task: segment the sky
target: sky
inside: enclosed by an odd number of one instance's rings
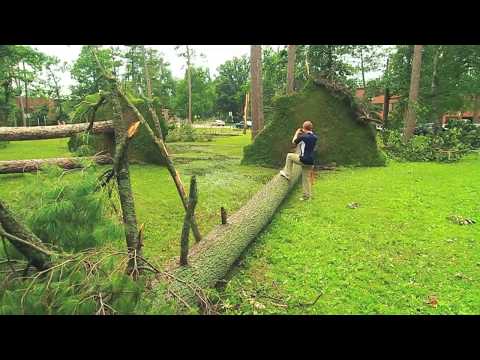
[[[250,45],[191,45],[198,55],[203,53],[204,57],[197,56],[194,63],[198,66],[208,67],[212,76],[217,75],[216,68],[227,60],[244,55],[250,56]],[[77,58],[80,52],[82,45],[34,45],[33,47],[48,55],[55,56],[63,62],[73,63]],[[167,62],[169,62],[172,74],[175,78],[183,78],[185,69],[184,59],[179,57],[175,49],[175,45],[147,45],[145,46],[154,48],[161,52]],[[63,92],[67,92],[69,87],[75,83],[68,72],[63,74],[62,83]],[[366,78],[370,79],[378,76],[378,73],[366,74]],[[272,47],[277,48],[284,45],[271,45]]]

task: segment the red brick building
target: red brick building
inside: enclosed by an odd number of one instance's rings
[[[462,111],[464,112],[447,113],[442,116],[442,125],[447,123],[450,120],[460,120],[465,119],[474,120],[474,116],[473,111]],[[380,95],[374,97],[370,99],[371,104],[381,106],[381,110],[378,113],[383,120],[383,113],[384,95]],[[401,97],[393,94],[390,98],[389,107],[389,111],[392,111],[400,100]],[[365,89],[359,87],[356,91],[355,95],[357,98],[362,99],[365,97]],[[477,114],[477,122],[480,122],[480,118]]]

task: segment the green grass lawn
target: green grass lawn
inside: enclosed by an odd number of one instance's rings
[[[186,187],[188,188],[191,175],[197,175],[199,200],[196,210],[197,222],[204,236],[220,221],[220,207],[224,206],[230,214],[244,204],[276,171],[269,169],[239,165],[243,147],[250,142],[250,134],[237,136],[225,137],[216,137],[212,142],[198,143],[174,143],[170,145],[178,170]],[[167,170],[160,166],[135,164],[130,167],[138,220],[139,224],[145,224],[145,241],[144,252],[146,256],[161,263],[179,254],[179,242],[184,216],[184,210],[175,187]],[[67,139],[12,142],[4,149],[0,149],[0,160],[24,159],[73,156],[68,152]],[[28,201],[28,196],[24,190],[27,184],[33,180],[36,174],[13,174],[9,175],[1,175],[0,197],[13,206],[21,206],[21,201]],[[197,160],[207,158],[211,160]]]
[[[476,314],[480,308],[480,189],[479,154],[474,154],[458,163],[450,164],[426,163],[392,163],[386,168],[359,168],[319,173],[314,186],[314,199],[309,202],[298,202],[301,191],[298,187],[282,206],[269,227],[246,252],[225,288],[219,294],[225,313],[246,314],[256,313],[327,314]],[[224,205],[231,214],[246,202],[276,171],[272,169],[239,165],[243,146],[250,142],[250,136],[216,137],[213,142],[169,144],[183,181],[187,187],[192,174],[198,175],[199,201],[196,213],[201,232],[205,234],[220,221],[220,207]],[[138,221],[145,224],[145,255],[161,263],[178,254],[181,229],[184,213],[174,185],[166,169],[157,166],[133,164],[131,170]],[[66,139],[54,140],[12,142],[4,149],[0,149],[0,160],[57,157],[69,156]],[[28,200],[25,190],[28,183],[34,179],[35,174],[1,175],[0,197],[15,207]],[[459,215],[476,219],[478,224],[461,226],[446,219],[450,215]],[[361,204],[355,210],[346,206],[353,202]],[[313,306],[300,306],[316,299],[321,294]],[[438,305],[428,303],[434,296]]]
[[[422,163],[391,163],[387,168],[360,168],[320,173],[314,185],[314,199],[309,202],[299,202],[300,189],[296,190],[288,199],[265,232],[247,252],[226,288],[219,292],[226,313],[259,314],[279,313],[302,314],[478,314],[480,310],[480,156],[475,154],[456,164]],[[447,217],[453,214],[477,219],[476,225],[460,225],[450,222]],[[352,201],[361,204],[356,210],[346,207]],[[321,294],[313,306],[302,306],[313,301]]]
[[[17,141],[13,141],[9,142],[6,148],[0,148],[0,161],[7,160],[15,160],[38,159],[62,157],[70,157],[72,156],[68,149],[67,142],[68,144],[68,139],[49,139],[47,140]]]

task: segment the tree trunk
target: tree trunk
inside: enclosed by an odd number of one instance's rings
[[[363,51],[360,47],[360,52],[361,68],[362,78],[363,88],[366,89],[365,72],[364,65],[363,52]]]
[[[124,224],[127,247],[130,259],[128,264],[127,273],[131,274],[135,267],[136,259],[136,255],[141,255],[141,248],[139,245],[138,228],[133,195],[130,179],[128,158],[127,154],[128,148],[128,143],[124,145],[128,138],[127,134],[129,125],[123,117],[122,109],[120,99],[114,94],[112,98],[114,113],[114,118],[113,122],[115,131],[115,155],[121,152],[122,154],[118,160],[118,164],[113,164],[117,168],[116,177]]]
[[[437,74],[439,54],[440,50],[440,46],[438,46],[435,50],[433,61],[433,66],[431,86],[432,111],[431,118],[431,122],[435,123],[439,127],[441,127],[442,123],[442,117],[437,118],[438,115],[436,95],[437,95],[437,82],[438,78]]]
[[[23,160],[0,161],[0,174],[19,173],[33,172],[41,170],[44,167],[53,165],[58,166],[64,169],[84,168],[84,161],[93,161],[97,164],[101,165],[112,164],[112,158],[107,155],[99,155],[94,157],[59,158]]]
[[[121,90],[120,86],[117,84],[117,89],[118,93],[137,116],[140,121],[145,127],[150,136],[159,150],[163,158],[165,159],[167,168],[174,182],[183,204],[185,211],[187,210],[188,203],[188,199],[182,182],[178,173],[169,155],[164,142],[162,139],[158,138],[145,120],[142,114],[138,110],[130,101]],[[192,218],[192,231],[197,242],[201,241],[201,235],[198,229],[195,218]]]
[[[384,92],[383,116],[383,128],[387,130],[388,124],[388,119],[390,104],[390,92],[388,86],[388,84],[389,58],[387,58],[387,61],[384,76],[385,87]]]
[[[412,65],[411,80],[410,85],[409,98],[408,105],[405,117],[404,140],[408,141],[413,135],[416,124],[416,109],[420,84],[421,68],[421,61],[422,51],[423,45],[414,45],[414,51]]]
[[[473,106],[473,110],[472,108],[473,114],[473,122],[478,123],[480,122],[480,96],[478,95],[474,95]]]
[[[188,124],[192,125],[192,93],[191,72],[191,63],[190,50],[188,45],[186,45],[187,55],[187,69],[188,89]]]
[[[22,63],[24,74],[24,78],[25,96],[25,107],[24,109],[25,113],[25,117],[27,117],[28,112],[29,114],[28,99],[28,86],[26,78],[26,75],[25,64],[23,60]],[[24,121],[24,126],[26,126],[26,118]]]
[[[89,123],[82,123],[78,124],[61,125],[51,126],[44,126],[24,128],[25,127],[0,127],[0,141],[10,141],[33,140],[61,138],[69,137],[75,134],[83,132],[87,130]],[[96,134],[105,133],[113,133],[113,125],[112,121],[104,121],[102,122],[94,122],[92,130],[92,133]]]
[[[191,179],[188,204],[185,216],[184,221],[181,238],[181,246],[180,265],[185,267],[188,263],[187,259],[189,247],[189,236],[191,225],[192,220],[194,217],[194,213],[196,205],[198,200],[197,189],[196,176],[194,175]]]
[[[296,45],[288,45],[288,55],[287,76],[287,94],[291,94],[294,92],[295,74],[296,51]]]
[[[152,103],[153,101],[153,95],[152,90],[151,79],[149,73],[147,62],[145,51],[145,46],[143,46],[144,69],[144,74],[146,83],[148,102],[148,107],[150,112],[152,116],[153,121],[158,134],[159,138],[163,140],[164,138],[159,119]]]
[[[334,78],[333,63],[333,45],[326,45],[327,47],[327,67],[326,65],[327,71],[327,79],[333,80],[332,79]]]
[[[310,67],[308,59],[308,48],[306,48],[305,53],[305,66],[307,77],[311,76],[310,75]]]
[[[191,248],[188,260],[189,267],[178,267],[178,262],[175,258],[166,268],[173,276],[168,289],[170,293],[180,297],[189,304],[196,304],[198,299],[195,293],[194,288],[206,288],[215,286],[217,282],[223,279],[248,245],[257,238],[259,234],[271,220],[279,206],[300,177],[301,173],[301,166],[294,165],[290,182],[278,174],[249,200],[250,201],[234,214],[230,216],[226,225],[218,225],[207,235],[203,241]]]
[[[244,121],[243,134],[246,134],[247,127],[248,127],[247,123],[248,119],[249,101],[249,92],[247,92],[245,96],[244,116]]]
[[[251,45],[251,77],[252,109],[252,139],[254,139],[264,126],[263,101],[262,71],[262,49],[261,45]]]
[[[15,218],[13,214],[4,203],[0,199],[0,237],[2,236],[8,239],[14,247],[28,259],[29,263],[36,267],[40,271],[48,269],[51,265],[50,253],[45,249],[43,249],[43,245],[40,239],[34,234],[23,224]]]
[[[390,103],[390,95],[388,87],[386,87],[385,90],[384,95],[383,114],[383,125],[384,129],[386,129],[388,124],[388,118]]]

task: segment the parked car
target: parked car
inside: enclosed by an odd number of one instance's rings
[[[243,129],[244,127],[244,122],[242,121],[243,122],[238,122],[234,124],[234,127],[238,129]],[[251,121],[247,121],[247,127],[249,130],[252,126],[252,122]]]
[[[433,123],[428,123],[421,125],[417,126],[414,130],[414,134],[417,135],[424,135],[431,134],[434,132],[435,128],[435,124]]]
[[[219,120],[215,120],[213,124],[215,126],[225,126],[225,121]]]

